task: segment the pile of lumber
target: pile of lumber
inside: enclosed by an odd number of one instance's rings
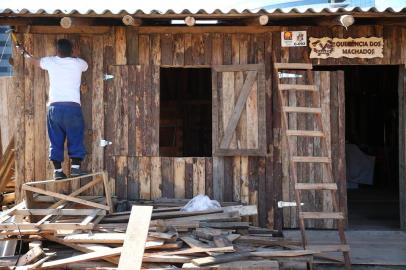
[[[10,142],[3,155],[0,155],[0,205],[6,205],[14,203],[15,197],[15,192],[14,194],[15,186],[14,172],[15,168],[15,159],[14,138],[12,138]]]
[[[55,209],[27,209],[24,203],[18,205],[0,215],[0,222],[12,217],[21,224],[17,228],[0,224],[1,234],[7,241],[16,241],[17,235],[24,239],[24,254],[0,259],[2,265],[20,265],[27,269],[45,269],[63,267],[67,269],[145,269],[163,269],[188,268],[211,269],[233,268],[244,269],[254,268],[279,269],[279,262],[293,259],[311,263],[314,251],[298,249],[300,243],[283,238],[275,231],[251,226],[247,218],[257,215],[256,205],[241,205],[223,204],[222,208],[213,210],[185,212],[177,204],[158,200],[154,202],[144,202],[132,206],[131,211],[108,213],[102,209],[73,209],[72,205],[64,204]],[[51,222],[43,220],[53,215],[59,217]],[[78,219],[78,215],[84,215],[86,219]],[[33,224],[43,224],[34,229]],[[92,225],[86,228],[78,225]]]
[[[279,269],[279,262],[295,260],[312,264],[313,255],[321,256],[317,251],[300,249],[298,242],[285,239],[277,232],[267,229],[252,226],[250,222],[257,214],[256,205],[241,205],[234,203],[222,203],[220,208],[201,211],[181,211],[188,200],[170,199],[159,199],[154,201],[118,202],[114,205],[109,186],[107,172],[99,172],[84,176],[56,181],[49,180],[25,183],[22,188],[26,200],[0,213],[0,244],[0,266],[18,266],[17,269],[53,269],[57,268],[72,269],[174,269],[181,268],[218,269],[229,268],[248,269],[253,268]],[[69,194],[55,193],[53,186],[62,182],[72,182],[84,180],[83,178],[91,178],[82,186]],[[106,196],[79,196],[85,191],[102,184]],[[113,211],[120,208],[119,212]]]

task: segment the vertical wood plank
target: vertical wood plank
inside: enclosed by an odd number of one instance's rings
[[[185,160],[182,158],[174,158],[174,192],[175,198],[185,198]]]
[[[137,28],[131,27],[127,27],[126,30],[126,52],[127,64],[130,65],[137,65],[139,61],[138,59],[139,55],[138,46],[138,32]]]
[[[232,158],[233,182],[233,201],[235,201],[237,202],[241,200],[241,158],[240,156],[236,156]]]
[[[144,126],[144,101],[143,92],[144,94],[143,87],[143,76],[144,70],[143,72],[144,66],[137,66],[135,70],[134,69],[136,79],[135,86],[135,143],[135,156],[143,156],[144,140],[143,132]]]
[[[42,179],[46,179],[47,152],[46,133],[46,95],[47,89],[45,83],[45,71],[38,68],[34,68],[34,86],[35,91],[34,100],[34,136],[35,140],[34,149],[35,178],[38,180]],[[45,55],[45,40],[44,36],[40,35],[36,35],[34,38],[34,55]]]
[[[232,115],[234,110],[235,105],[234,100],[236,99],[234,91],[235,88],[234,83],[234,72],[222,72],[222,89],[219,89],[219,94],[223,96],[220,97],[222,108],[221,107],[222,119],[222,129],[220,130],[225,130]],[[233,135],[230,144],[228,148],[232,149],[236,149],[236,140],[235,135]],[[219,134],[221,139],[225,134]]]
[[[249,170],[248,157],[241,157],[241,193],[240,198],[241,196],[241,202],[244,204],[248,204],[249,202]]]
[[[114,124],[113,114],[111,113],[114,109],[115,93],[113,85],[113,80],[107,80],[104,84],[103,98],[104,102],[104,136],[106,140],[113,142],[115,130],[111,128]],[[103,74],[106,73],[112,74],[109,66],[114,64],[114,48],[113,50],[114,42],[114,35],[107,35],[103,37]],[[107,160],[109,156],[112,156],[114,152],[114,147],[106,147],[104,150],[104,159]]]
[[[152,142],[152,127],[154,127],[153,123],[152,114],[152,93],[151,89],[152,85],[151,74],[150,58],[151,56],[150,52],[151,44],[149,35],[139,35],[139,48],[140,54],[139,59],[141,67],[142,73],[141,71],[142,77],[139,78],[142,83],[142,88],[143,114],[142,137],[143,135],[142,154],[144,156],[152,156],[152,148],[151,150]]]
[[[168,198],[173,198],[174,196],[174,174],[173,163],[173,159],[168,157],[163,157],[161,158],[162,166],[162,196]]]
[[[138,91],[137,87],[137,82],[139,79],[139,72],[137,72],[137,66],[133,65],[129,65],[128,68],[128,113],[127,111],[128,117],[128,156],[137,156],[137,98]]]
[[[92,74],[92,83],[93,87],[92,92],[92,128],[93,132],[92,143],[92,171],[96,172],[98,171],[102,171],[104,167],[104,163],[103,148],[99,146],[100,139],[104,139],[104,114],[103,91],[103,81],[102,77],[103,71],[103,36],[95,36],[93,41],[92,58],[93,65]],[[93,187],[93,193],[99,195],[103,194],[103,187],[100,185],[98,185]]]
[[[197,194],[205,195],[205,158],[198,158],[196,162],[197,174]]]
[[[210,197],[211,198],[213,198],[213,164],[211,156],[205,159],[205,189],[206,195]]]
[[[224,158],[222,157],[213,157],[213,197],[215,200],[222,201],[224,200],[223,194],[224,186]]]
[[[160,36],[159,34],[155,34],[151,36],[151,61],[152,83],[152,90],[151,113],[151,118],[150,116],[152,122],[150,127],[151,131],[151,156],[159,156],[159,133],[160,111],[160,67],[161,63]]]
[[[228,202],[233,200],[233,188],[231,188],[233,185],[233,158],[231,157],[223,157],[224,161],[224,177],[223,196],[223,200]]]
[[[161,63],[164,65],[173,65],[174,45],[173,39],[173,35],[171,34],[161,34]]]
[[[115,131],[115,135],[116,143],[112,145],[114,146],[116,155],[128,155],[128,113],[128,66],[113,66],[110,68],[114,69],[114,91],[116,92],[115,99],[115,106],[113,111],[115,123],[114,127]]]
[[[125,199],[127,198],[128,190],[127,183],[128,171],[127,160],[127,156],[116,156],[115,160],[116,162],[116,195],[117,195],[119,199]]]
[[[156,199],[161,197],[162,195],[161,187],[162,187],[161,165],[161,158],[159,157],[151,157],[151,199]]]
[[[197,158],[196,158],[191,159],[193,160],[193,196],[194,198],[197,194],[198,196],[198,180],[197,163],[196,165],[197,161]]]
[[[249,157],[249,204],[256,205],[258,205],[258,172],[259,168],[258,159],[257,157]],[[258,226],[258,215],[256,216],[250,217],[250,221],[252,222],[254,226]]]
[[[127,189],[127,199],[130,200],[135,200],[139,199],[140,186],[139,179],[139,165],[137,157],[128,157],[128,168]]]
[[[115,52],[115,64],[120,65],[126,65],[127,63],[126,50],[126,43],[127,45],[126,38],[126,28],[124,27],[115,27],[115,38],[114,42]]]
[[[149,157],[138,157],[139,167],[138,166],[139,171],[138,176],[139,174],[140,190],[140,199],[144,199],[148,200],[151,199],[151,181],[150,177],[151,167],[151,161]]]
[[[185,158],[185,197],[188,198],[192,198],[193,196],[193,159],[191,158]]]
[[[185,47],[184,34],[174,34],[174,38],[173,40],[174,44],[173,57],[173,65],[176,66],[183,66],[185,62],[185,51],[184,53]]]
[[[24,115],[25,107],[25,77],[24,58],[20,57],[14,57],[14,70],[15,78],[13,82],[13,86],[15,90],[16,100],[16,114],[21,117],[17,117],[16,124],[16,130],[18,130],[15,135],[16,141],[15,151],[16,159],[16,172],[15,170],[16,185],[15,189],[16,201],[19,202],[23,199],[23,196],[21,188],[25,180],[25,119]],[[13,57],[19,54],[13,46]],[[20,33],[17,37],[21,40],[22,36]]]
[[[258,183],[257,187],[258,217],[258,225],[262,227],[265,227],[267,223],[267,213],[268,205],[269,201],[267,199],[269,195],[266,191],[266,158],[264,157],[259,157],[258,160]]]
[[[34,71],[35,67],[33,65],[26,62],[25,65],[25,81],[24,85],[25,89],[25,100],[24,98],[25,106],[24,106],[25,130],[25,178],[22,182],[26,182],[33,181],[35,178],[34,164],[35,158],[35,151],[34,144],[35,146],[34,129],[34,84],[33,86],[34,78]],[[24,47],[29,51],[33,51],[34,46],[33,42],[33,38],[34,38],[32,34],[24,34]]]

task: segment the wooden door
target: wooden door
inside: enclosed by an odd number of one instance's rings
[[[334,179],[338,186],[339,190],[339,199],[341,211],[346,212],[345,139],[344,71],[314,71],[314,84],[317,85],[321,95],[321,103],[314,106],[321,106],[324,131],[327,137],[328,150],[329,155],[332,159]],[[302,191],[303,211],[313,211],[332,212],[332,198],[330,193],[325,191]],[[294,202],[294,186],[289,175],[289,163],[287,153],[287,143],[286,138],[282,138],[282,164],[283,168],[282,191],[282,195],[283,201]],[[289,139],[295,142],[296,147],[293,150],[297,156],[317,156],[321,155],[320,138],[299,137]],[[324,168],[319,164],[297,164],[297,168],[298,182],[323,182],[326,178]],[[310,130],[314,130],[318,128],[314,126],[314,116],[302,114],[290,114],[288,120],[291,129]],[[312,107],[311,98],[309,94],[292,91],[287,98],[290,106]],[[281,81],[293,84],[308,84],[305,71],[289,71],[289,73],[278,74],[283,77]],[[296,209],[293,207],[287,207],[283,209],[283,220],[285,228],[298,228]],[[334,228],[333,220],[306,220],[306,227],[311,228]]]
[[[120,156],[158,156],[159,146],[158,134],[159,132],[159,102],[153,96],[151,85],[151,77],[148,67],[140,65],[111,65],[108,74],[114,77],[106,81],[107,85],[107,90],[105,94],[105,139],[112,142],[112,145],[106,148],[107,155]]]
[[[265,85],[264,64],[250,64],[248,65],[222,65],[213,67],[212,74],[213,102],[213,155],[218,156],[234,156],[238,155],[253,156],[266,155],[266,133],[265,112]]]

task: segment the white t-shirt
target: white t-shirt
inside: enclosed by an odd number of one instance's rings
[[[78,58],[66,57],[62,58],[57,56],[52,56],[48,57],[44,57],[40,59],[40,67],[43,69],[48,71],[49,77],[50,88],[49,93],[49,104],[55,102],[75,102],[80,104],[80,94],[81,74],[88,69],[88,64],[82,59]]]

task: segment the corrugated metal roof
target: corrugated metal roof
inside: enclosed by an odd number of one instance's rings
[[[100,15],[105,16],[121,16],[126,14],[143,16],[152,15],[216,15],[253,15],[257,14],[280,15],[319,15],[339,13],[386,13],[393,14],[406,13],[406,7],[397,9],[391,8],[382,9],[372,8],[365,9],[357,7],[353,8],[310,8],[302,9],[298,8],[286,9],[274,9],[270,10],[260,9],[232,9],[228,10],[220,9],[166,9],[164,12],[156,9],[111,9],[100,10],[90,9],[86,10],[80,9],[36,9],[2,8],[0,3],[0,15],[23,16],[35,15],[39,16],[44,15],[69,15],[96,16]]]

